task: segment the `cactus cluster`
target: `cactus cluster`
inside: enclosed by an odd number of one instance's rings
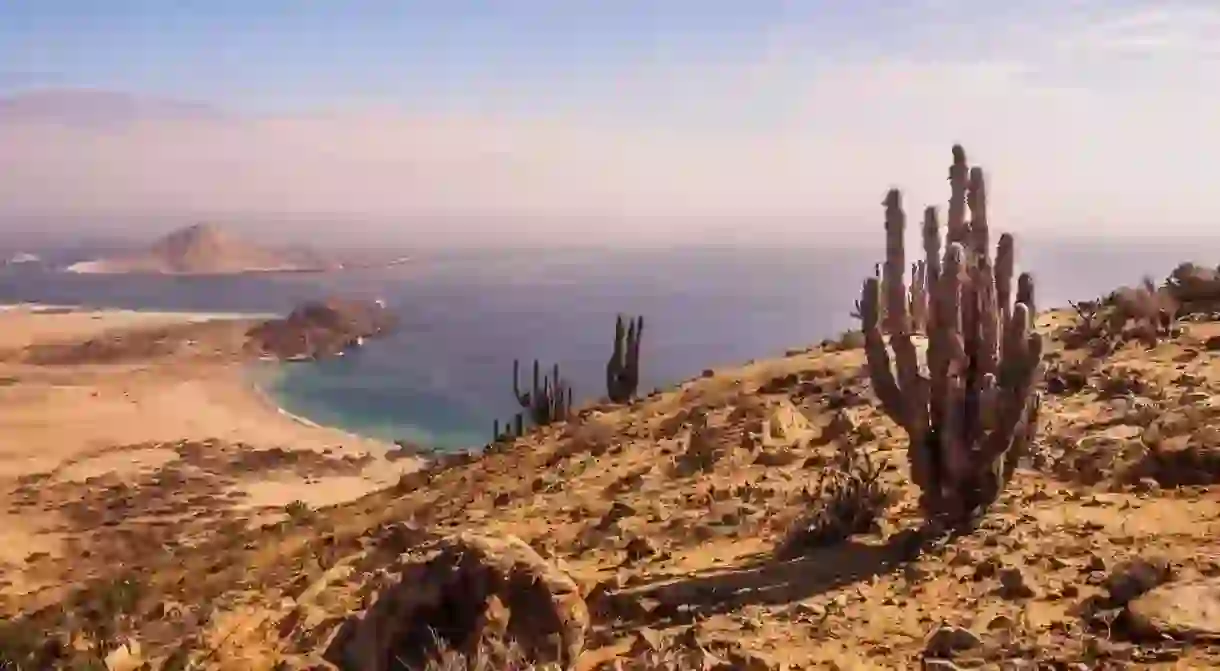
[[[520,383],[519,360],[513,360],[513,391],[518,402],[535,426],[543,426],[568,417],[572,407],[572,387],[560,376],[558,363],[553,365],[551,377],[540,375],[540,362],[534,359],[531,389],[522,392]]]
[[[566,418],[573,408],[573,397],[571,385],[560,376],[558,364],[553,365],[551,376],[542,376],[539,360],[534,360],[532,386],[523,392],[520,380],[520,361],[513,360],[513,391],[518,402],[535,426],[542,426]],[[635,397],[640,379],[640,347],[645,323],[642,316],[624,318],[620,314],[616,319],[614,347],[606,366],[606,385],[609,398],[616,403],[627,403]],[[493,441],[512,440],[524,434],[524,413],[517,413],[511,420],[504,423],[503,432],[499,419],[493,421]]]
[[[943,254],[937,211],[932,207],[925,209],[922,236],[926,260],[921,274],[925,288],[917,295],[909,293],[905,285],[905,218],[898,189],[890,190],[885,200],[886,257],[881,276],[865,280],[860,303],[869,375],[883,410],[908,433],[911,477],[921,491],[920,504],[929,519],[964,523],[997,499],[1035,431],[1040,399],[1035,387],[1043,372],[1041,337],[1032,330],[1035,306],[1033,277],[1023,273],[1017,280],[1015,302],[1010,305],[1015,259],[1014,239],[1006,233],[998,240],[994,262],[991,258],[984,175],[980,168],[969,168],[963,148],[955,145],[949,177],[951,193]],[[926,374],[921,365],[913,336],[915,319],[922,310],[927,331]],[[883,330],[890,335],[888,348]]]
[[[608,396],[614,403],[626,403],[636,396],[639,380],[639,354],[644,325],[643,317],[627,318],[627,324],[625,328],[623,315],[619,315],[616,319],[614,347],[606,366],[606,384]]]
[[[506,441],[510,441],[522,436],[524,433],[524,420],[523,413],[519,412],[514,414],[511,420],[505,422],[503,431],[501,431],[499,419],[493,419],[493,442]]]

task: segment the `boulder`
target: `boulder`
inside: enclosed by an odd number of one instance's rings
[[[1135,637],[1156,638],[1166,637],[1182,640],[1220,641],[1220,578],[1213,577],[1189,582],[1168,583],[1155,588],[1131,601],[1127,606],[1126,621],[1128,628]]]
[[[590,616],[577,584],[562,568],[546,560],[523,541],[515,536],[493,537],[464,532],[439,542],[439,550],[431,559],[409,565],[397,583],[384,590],[361,618],[350,620],[331,643],[326,658],[343,669],[374,671],[425,668],[426,662],[448,651],[472,656],[490,650],[510,650],[532,664],[556,663],[569,669],[582,652]]]

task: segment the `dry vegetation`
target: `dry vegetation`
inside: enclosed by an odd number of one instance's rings
[[[2,604],[11,618],[0,627],[0,668],[221,669],[516,669],[1045,668],[1049,669],[1214,668],[1220,665],[1220,562],[1215,543],[1220,517],[1220,324],[1209,310],[1220,290],[1201,270],[1178,269],[1165,288],[1145,286],[1071,309],[1034,313],[1032,281],[1011,282],[1013,243],[1002,238],[992,263],[979,181],[964,171],[954,183],[946,247],[927,250],[917,299],[903,286],[899,200],[889,200],[887,267],[867,284],[859,309],[863,330],[833,343],[704,377],[636,400],[631,393],[495,442],[480,455],[447,458],[359,501],[321,510],[292,504],[281,521],[254,528],[219,519],[186,541],[136,512],[174,504],[174,482],[199,482],[200,473],[154,473],[129,491],[82,498],[94,538],[121,531],[127,539],[161,528],[158,539],[118,558],[82,545],[79,560],[56,575],[73,592],[46,591]],[[25,483],[27,502],[62,496],[53,489]],[[970,301],[944,302],[948,291]]]

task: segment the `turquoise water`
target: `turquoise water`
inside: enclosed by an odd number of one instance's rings
[[[513,357],[558,362],[581,400],[604,395],[604,365],[610,351],[615,312],[645,314],[648,322],[643,349],[643,388],[667,385],[696,376],[704,369],[776,355],[787,349],[816,342],[852,326],[850,313],[863,277],[870,274],[879,250],[710,249],[702,250],[631,252],[531,252],[434,257],[408,267],[333,275],[257,276],[225,278],[85,277],[28,270],[0,272],[0,300],[202,311],[285,312],[301,301],[331,295],[384,299],[402,320],[398,330],[347,356],[314,363],[287,364],[273,375],[259,374],[265,388],[285,410],[317,422],[384,439],[403,439],[444,450],[481,445],[489,439],[494,418],[508,419],[516,410],[511,379]],[[1181,259],[1216,264],[1220,246],[1213,241],[1141,242],[1105,246],[1073,244],[1025,245],[1018,254],[1038,277],[1040,306],[1062,305],[1070,298],[1089,298],[1148,273],[1161,278]]]

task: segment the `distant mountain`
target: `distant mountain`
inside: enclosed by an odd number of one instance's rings
[[[122,92],[78,89],[50,89],[24,92],[0,98],[0,123],[42,123],[86,127],[116,127],[144,121],[220,121],[228,118],[220,110],[206,104],[140,96]]]
[[[314,251],[298,247],[291,249],[271,249],[250,243],[230,234],[214,224],[197,224],[170,233],[143,251],[76,263],[66,268],[66,272],[120,274],[124,273],[157,274],[234,274],[264,272],[318,272],[341,269],[342,265],[324,258]]]

